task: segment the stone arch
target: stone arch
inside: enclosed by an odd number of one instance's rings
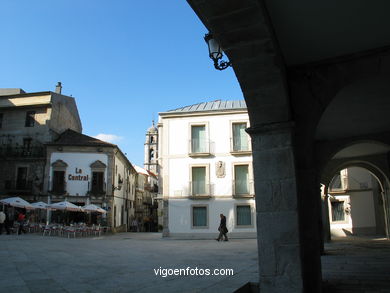
[[[321,182],[328,187],[334,175],[341,170],[351,167],[359,167],[364,169],[368,171],[377,181],[381,190],[381,197],[383,204],[383,209],[385,225],[385,229],[386,237],[390,240],[390,182],[389,177],[383,169],[375,164],[366,159],[346,159],[337,162],[325,169],[321,177]],[[329,233],[329,227],[325,230]],[[327,194],[327,190],[325,188],[325,194]],[[329,225],[329,221],[324,221]],[[329,238],[329,236],[325,238]]]

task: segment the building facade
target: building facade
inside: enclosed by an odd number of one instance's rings
[[[250,139],[245,130],[249,125],[247,109],[244,101],[213,101],[180,108],[159,114],[159,160],[160,164],[159,185],[164,207],[164,236],[187,238],[213,238],[218,232],[221,212],[226,216],[229,233],[232,237],[254,237],[256,233],[252,160]]]
[[[44,195],[43,186],[45,162],[45,149],[44,144],[52,141],[57,138],[60,133],[67,129],[71,129],[77,132],[82,132],[82,127],[76,104],[75,99],[61,94],[61,84],[59,83],[56,88],[56,92],[43,92],[27,93],[21,89],[0,89],[0,196],[5,197],[15,195],[22,196],[27,200],[41,200],[40,197]]]
[[[328,190],[328,206],[331,236],[341,237],[354,235],[357,236],[378,236],[385,237],[385,215],[384,204],[382,200],[381,189],[378,180],[368,170],[358,167],[350,167],[340,171],[333,179]]]
[[[134,166],[137,173],[135,203],[135,216],[140,226],[139,230],[145,232],[152,232],[157,231],[158,227],[158,204],[156,200],[158,189],[157,182],[157,176],[153,173],[142,168],[138,166]]]
[[[79,133],[72,130],[65,130],[55,142],[47,143],[44,192],[48,195],[48,202],[54,203],[66,200],[78,205],[94,204],[107,210],[102,224],[109,226],[114,231],[127,231],[135,214],[135,190],[137,173],[132,165],[117,146]]]

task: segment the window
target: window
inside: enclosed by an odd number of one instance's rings
[[[65,171],[53,171],[53,180],[52,191],[53,193],[64,194],[65,192]]]
[[[149,156],[151,162],[154,158],[154,150],[152,149],[150,149],[150,153]]]
[[[233,123],[232,126],[232,132],[233,136],[232,141],[233,141],[232,146],[232,151],[235,152],[249,151],[248,135],[245,130],[247,126],[247,122],[243,122],[241,123]]]
[[[65,176],[67,167],[67,163],[61,160],[54,161],[51,165],[53,169],[52,184],[52,192],[58,194],[65,194],[66,190],[66,183]]]
[[[0,113],[0,128],[2,128],[3,120],[3,113]]]
[[[204,125],[192,125],[191,128],[191,153],[207,153],[208,151],[208,147],[206,139],[206,126]]]
[[[22,154],[23,156],[27,156],[31,155],[31,145],[32,139],[30,138],[24,138],[23,141],[23,145]]]
[[[333,201],[332,200],[331,205],[332,220],[333,222],[340,221],[345,221],[345,216],[344,201]]]
[[[235,165],[234,168],[234,195],[246,195],[250,193],[249,186],[249,165]]]
[[[21,190],[23,190],[27,188],[27,171],[28,171],[27,167],[18,167],[17,170],[17,176],[16,185],[16,189]]]
[[[92,190],[91,188],[92,193],[96,194],[97,193],[104,193],[104,172],[92,172]]]
[[[252,224],[251,206],[249,205],[237,205],[236,208],[236,220],[237,226],[251,226]]]
[[[207,206],[193,206],[192,209],[192,226],[195,228],[207,228],[208,223],[207,210]]]
[[[205,195],[207,190],[206,185],[206,167],[204,166],[202,167],[192,167],[192,173],[191,192],[192,190],[191,195]]]
[[[35,113],[37,112],[33,111],[28,111],[26,112],[25,127],[34,127],[35,121]]]

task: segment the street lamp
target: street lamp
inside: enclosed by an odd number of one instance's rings
[[[222,50],[218,42],[213,36],[211,33],[207,33],[204,38],[208,46],[209,53],[209,57],[213,60],[214,64],[214,67],[218,70],[223,70],[232,65],[230,61],[225,61],[221,60],[223,56]]]

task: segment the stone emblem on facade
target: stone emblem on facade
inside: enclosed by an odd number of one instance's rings
[[[216,162],[216,174],[217,178],[224,178],[225,176],[225,163],[223,161],[220,161]]]

